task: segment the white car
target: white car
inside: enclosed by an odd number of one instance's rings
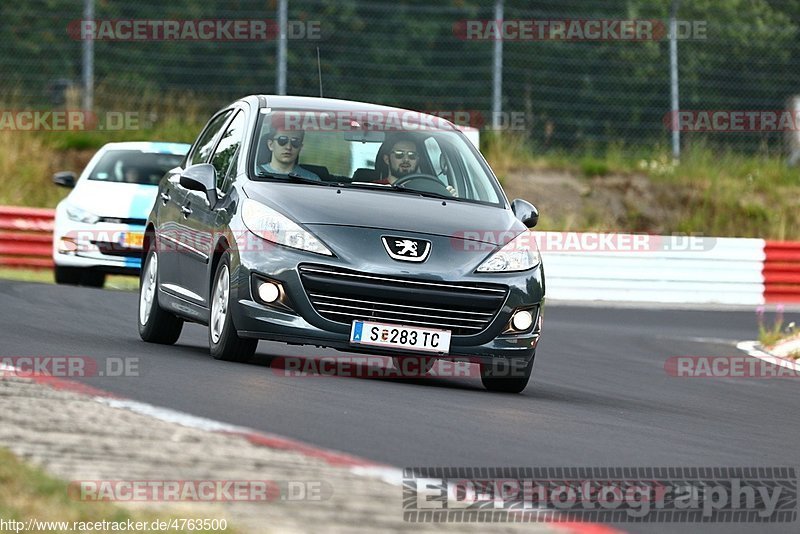
[[[189,149],[190,144],[159,142],[121,142],[106,144],[95,154],[77,180],[73,172],[58,172],[52,178],[57,185],[74,188],[66,198],[59,203],[56,209],[53,237],[53,255],[56,283],[103,287],[106,274],[125,274],[138,275],[141,265],[141,250],[146,219],[156,199],[159,181],[170,170],[180,165]]]

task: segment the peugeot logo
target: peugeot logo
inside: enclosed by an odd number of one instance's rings
[[[387,252],[391,258],[399,261],[420,262],[424,262],[430,253],[431,243],[426,240],[392,236],[382,236],[381,239]]]

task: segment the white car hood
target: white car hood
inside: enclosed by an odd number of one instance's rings
[[[105,182],[94,180],[81,180],[75,188],[66,199],[72,205],[102,217],[146,219],[154,203],[158,190],[158,186],[137,184]]]

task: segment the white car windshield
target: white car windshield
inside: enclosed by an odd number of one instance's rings
[[[415,112],[383,111],[365,113],[292,110],[264,110],[260,116],[254,150],[252,176],[256,179],[293,178],[307,182],[334,183],[385,190],[389,194],[400,192],[411,192],[459,200],[502,205],[502,194],[488,166],[469,140],[445,121],[436,121]]]
[[[110,150],[105,153],[94,167],[88,179],[109,182],[129,183],[151,185],[157,185],[166,172],[180,164],[184,157],[183,155],[145,152],[129,150]]]

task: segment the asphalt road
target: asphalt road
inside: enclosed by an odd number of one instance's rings
[[[756,338],[755,312],[740,311],[685,311],[547,305],[545,325],[531,383],[522,395],[489,394],[477,378],[393,379],[334,377],[290,377],[271,367],[269,355],[317,357],[341,352],[261,342],[254,364],[217,362],[208,355],[206,328],[188,324],[176,346],[167,347],[142,343],[136,330],[136,293],[0,281],[0,356],[81,355],[98,359],[139,357],[139,377],[87,377],[83,382],[125,397],[292,438],[396,466],[638,466],[796,466],[800,440],[797,379],[674,378],[665,371],[665,361],[672,356],[735,356],[737,340]],[[772,525],[621,525],[628,531],[797,532],[797,523]]]

